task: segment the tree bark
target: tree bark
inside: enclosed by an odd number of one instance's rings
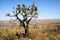
[[[28,22],[27,25],[23,24],[24,29],[25,31],[24,36],[27,37],[28,37],[29,34],[28,29]]]
[[[28,37],[28,26],[25,26],[25,37]]]

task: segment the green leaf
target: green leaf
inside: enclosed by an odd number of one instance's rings
[[[31,11],[29,10],[31,9],[27,8],[28,11]]]
[[[35,11],[37,11],[37,7],[34,7]]]
[[[10,16],[10,14],[6,14],[6,16]]]
[[[31,16],[33,13],[32,9],[30,12]]]
[[[22,8],[22,12],[25,13],[26,13],[26,9],[24,8]]]
[[[21,4],[23,5],[21,6],[25,8],[25,4]]]
[[[20,10],[20,5],[17,5],[16,12],[17,13],[19,13],[21,9]]]

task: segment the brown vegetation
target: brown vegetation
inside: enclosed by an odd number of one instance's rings
[[[55,26],[47,27],[39,27],[37,26],[36,28],[30,27],[29,30],[29,37],[25,37],[23,36],[24,34],[24,28],[17,27],[13,28],[5,28],[7,29],[3,28],[0,28],[0,40],[60,40],[60,25],[53,25]]]

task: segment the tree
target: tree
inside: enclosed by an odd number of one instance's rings
[[[7,13],[6,16],[15,17],[16,17],[16,18],[19,22],[21,27],[22,26],[23,26],[25,30],[25,36],[28,36],[28,32],[29,22],[30,22],[32,18],[37,18],[37,13],[38,15],[37,10],[38,12],[37,8],[33,2],[33,5],[28,7],[26,6],[24,5],[26,4],[22,4],[22,8],[19,3],[17,6],[17,8],[13,7],[14,11],[13,12],[14,15],[10,15],[10,13]],[[23,19],[19,18],[18,14],[19,16],[19,14],[22,15]]]

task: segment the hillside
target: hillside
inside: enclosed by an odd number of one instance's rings
[[[45,19],[43,20],[35,20],[31,22],[34,23],[43,24],[47,24],[56,23],[60,23],[60,19]]]
[[[60,23],[60,19],[47,19],[43,20],[33,20],[30,22],[30,26],[37,24],[56,24]],[[8,26],[6,27],[10,26],[8,27],[13,26],[19,26],[19,22],[17,21],[0,21],[0,27],[1,27],[4,26],[2,27]]]

